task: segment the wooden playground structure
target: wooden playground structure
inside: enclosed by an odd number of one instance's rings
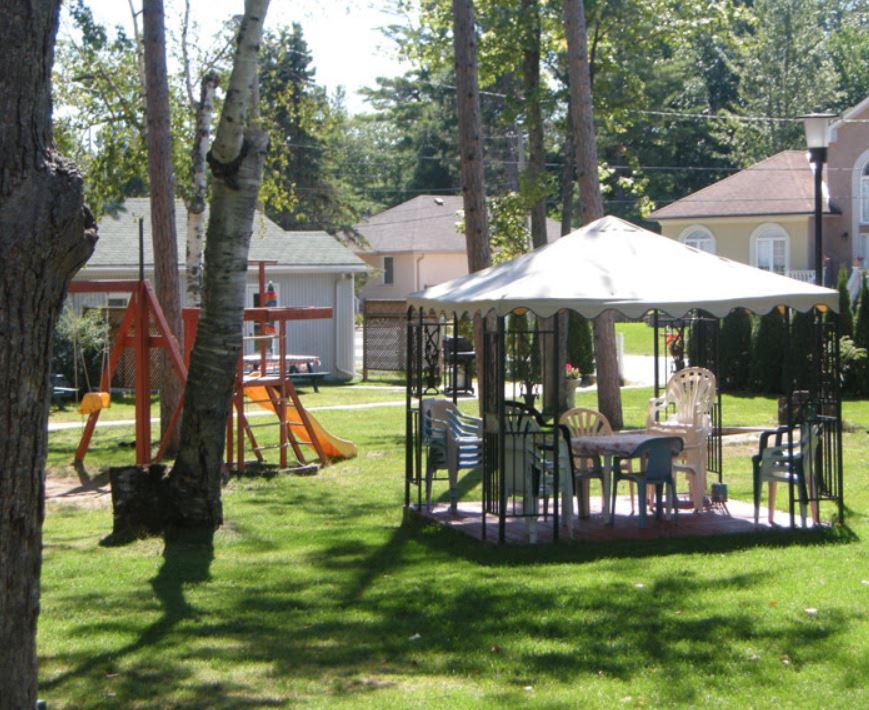
[[[243,349],[239,355],[236,379],[227,423],[226,467],[244,470],[247,463],[245,449],[248,442],[257,462],[264,463],[263,451],[277,448],[281,469],[289,466],[288,449],[292,449],[296,461],[303,466],[315,463],[325,466],[333,460],[356,456],[356,446],[327,432],[302,404],[292,378],[295,374],[294,356],[287,353],[287,322],[303,320],[332,319],[332,307],[277,307],[266,302],[265,262],[259,262],[259,302],[264,306],[244,309],[244,321],[254,323],[254,335],[243,336],[243,341],[254,341],[259,351],[253,369],[248,369]],[[75,454],[75,465],[82,465],[102,410],[110,405],[109,391],[113,374],[126,347],[134,350],[134,385],[136,466],[145,467],[163,458],[168,442],[165,437],[160,442],[156,455],[152,457],[150,349],[164,348],[173,370],[183,386],[186,382],[190,358],[195,342],[200,308],[186,308],[182,310],[185,336],[183,357],[150,284],[141,275],[137,281],[83,281],[70,283],[69,293],[131,293],[130,299],[101,374],[99,392],[86,394],[88,418]],[[245,409],[245,400],[273,413],[278,421],[252,423]],[[276,424],[278,428],[278,444],[260,445],[253,430]],[[171,415],[169,432],[176,426],[183,404],[183,398]],[[313,456],[304,452],[303,447],[313,449]],[[150,333],[152,325],[156,327],[157,334]]]
[[[177,341],[170,329],[157,299],[149,283],[142,278],[130,281],[110,280],[80,281],[70,283],[69,294],[103,293],[129,293],[130,297],[123,319],[115,337],[106,365],[101,374],[97,403],[90,412],[75,454],[74,464],[82,465],[102,409],[110,405],[109,394],[112,376],[126,347],[134,351],[135,378],[134,383],[136,465],[142,467],[161,460],[169,440],[164,438],[160,442],[156,456],[152,460],[151,413],[151,373],[150,352],[152,348],[161,348],[165,350],[173,370],[183,386],[186,382],[187,370]],[[171,415],[169,431],[176,426],[182,407],[182,399]],[[152,322],[158,332],[152,336],[150,328]]]
[[[287,468],[289,461],[288,450],[292,449],[296,461],[304,466],[315,462],[326,466],[334,458],[348,458],[355,455],[355,446],[326,432],[305,408],[292,381],[294,356],[287,353],[287,322],[303,320],[331,319],[331,307],[256,307],[244,309],[244,321],[258,325],[258,334],[243,337],[244,341],[255,341],[259,351],[256,364],[251,370],[242,351],[239,356],[231,409],[227,422],[226,464],[240,471],[250,462],[244,454],[248,443],[258,463],[264,463],[263,451],[278,449],[280,468]],[[185,339],[185,363],[189,363],[200,313],[199,308],[184,308],[183,313],[185,333],[191,335]],[[278,421],[252,422],[246,410],[246,402],[275,413]],[[274,427],[278,423],[278,444],[260,444],[255,429]],[[302,447],[313,449],[314,456],[306,455]],[[269,352],[269,346],[277,342],[277,352]]]

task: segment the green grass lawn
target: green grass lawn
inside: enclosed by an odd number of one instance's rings
[[[400,407],[325,412],[317,416],[328,429],[359,444],[359,458],[330,467],[314,477],[233,480],[224,491],[225,524],[211,542],[149,539],[114,548],[99,543],[111,530],[111,510],[49,505],[45,527],[45,554],[39,634],[41,695],[54,707],[172,707],[317,706],[424,707],[526,704],[539,707],[588,706],[856,707],[867,706],[869,565],[863,539],[869,532],[869,402],[844,405],[851,430],[845,436],[847,528],[820,535],[749,535],[708,539],[501,548],[483,545],[448,530],[401,523],[404,412]],[[760,425],[774,419],[775,403],[771,398],[726,398],[725,422]],[[725,447],[731,495],[744,498],[750,490],[747,447]],[[628,422],[641,424],[648,390],[625,390],[625,409]],[[106,464],[133,453],[105,443],[94,451],[93,462]],[[70,432],[51,433],[50,456],[61,461]],[[119,426],[118,439],[132,438],[132,431]]]
[[[654,340],[653,336],[654,330],[643,322],[615,323],[616,332],[624,335],[624,350],[625,354],[639,355],[653,355],[654,351]]]
[[[306,407],[312,407],[359,404],[375,402],[404,400],[404,387],[396,385],[394,381],[386,380],[378,380],[365,383],[359,382],[348,385],[322,383],[319,387],[320,392],[316,392],[310,387],[299,387],[298,391]],[[132,394],[113,394],[111,407],[101,411],[100,421],[115,421],[135,418],[134,401]],[[73,402],[62,408],[53,406],[50,412],[49,422],[82,422],[87,418],[79,414]],[[155,392],[152,396],[152,417],[159,417],[159,395]]]

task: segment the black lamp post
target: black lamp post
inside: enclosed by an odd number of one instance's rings
[[[828,113],[816,113],[802,116],[810,158],[814,171],[814,210],[815,232],[814,236],[815,258],[815,284],[823,286],[823,255],[822,232],[822,188],[823,166],[827,158],[828,136],[828,130],[830,123],[836,116]]]

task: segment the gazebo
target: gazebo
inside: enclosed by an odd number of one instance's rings
[[[838,293],[698,250],[608,215],[550,244],[508,262],[409,295],[407,318],[407,387],[405,505],[408,510],[422,511],[427,466],[422,413],[431,397],[458,400],[456,354],[443,342],[458,343],[460,333],[470,333],[469,317],[480,316],[483,352],[477,354],[482,402],[482,534],[485,539],[487,516],[496,518],[501,542],[509,518],[538,516],[510,495],[509,424],[505,419],[505,403],[522,398],[542,385],[549,422],[540,432],[557,446],[560,374],[564,367],[563,314],[572,310],[591,320],[609,311],[631,319],[648,318],[655,329],[655,351],[658,355],[658,327],[674,319],[693,323],[705,344],[694,351],[691,364],[705,366],[717,375],[718,322],[734,309],[745,309],[759,316],[778,308],[790,325],[790,312],[812,313],[815,334],[809,366],[811,376],[787,389],[787,422],[793,428],[808,411],[825,414],[821,442],[813,469],[813,501],[834,500],[842,520],[842,479]],[[552,491],[553,540],[558,538],[558,485]],[[719,404],[710,452],[720,451],[720,395]],[[659,390],[657,358],[655,360],[655,395]],[[558,456],[553,459],[555,481],[559,476]],[[794,493],[790,485],[792,527]]]

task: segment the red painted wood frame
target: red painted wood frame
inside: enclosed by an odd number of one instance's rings
[[[258,307],[244,309],[243,321],[261,323],[278,322],[279,359],[278,372],[275,377],[264,377],[262,383],[279,419],[279,461],[282,468],[287,466],[287,448],[291,447],[300,463],[306,463],[301,445],[311,445],[322,465],[327,465],[329,460],[295,388],[286,366],[286,321],[329,319],[333,318],[333,309],[329,307]],[[258,461],[263,461],[260,447],[245,414],[244,405],[244,382],[243,351],[239,355],[235,385],[226,426],[226,461],[229,466],[234,464],[238,471],[245,468],[245,442],[247,438]],[[184,324],[184,363],[188,367],[195,340],[200,312],[200,308],[185,308],[182,312]],[[303,442],[297,439],[286,416],[289,402],[296,409],[308,440]],[[262,362],[260,372],[266,373],[266,349],[261,349]],[[260,287],[264,289],[262,274]]]
[[[136,466],[146,467],[152,462],[151,449],[151,393],[150,348],[163,348],[167,353],[169,361],[183,387],[186,382],[187,370],[177,341],[170,329],[154,292],[147,281],[100,280],[71,282],[68,291],[72,293],[131,293],[130,299],[110,352],[107,365],[101,374],[100,391],[108,391],[111,383],[111,378],[126,347],[134,350],[134,387],[136,450]],[[75,464],[81,464],[86,456],[94,430],[100,415],[100,410],[90,413],[75,455]],[[168,432],[175,427],[183,405],[183,397],[171,415]],[[167,442],[164,438],[153,461],[161,461]],[[149,334],[152,321],[158,332],[157,336]]]

